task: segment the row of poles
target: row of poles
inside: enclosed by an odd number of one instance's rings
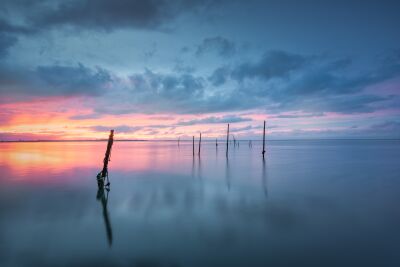
[[[262,153],[263,159],[265,156],[265,143],[266,127],[266,123],[264,120],[263,131],[263,146]],[[227,126],[226,151],[226,155],[228,158],[229,144],[229,134],[230,136],[229,129],[229,123]],[[201,142],[202,138],[201,133],[200,131],[199,142],[198,150],[198,154],[200,157],[201,149]],[[193,148],[193,156],[195,156],[195,138],[193,135],[193,140],[192,144]],[[178,139],[178,147],[180,144],[180,136]],[[250,140],[249,143],[249,147],[252,147],[252,144]],[[236,140],[233,136],[235,147],[236,145]],[[216,138],[216,147],[218,147],[218,141]],[[239,147],[239,142],[237,144]]]

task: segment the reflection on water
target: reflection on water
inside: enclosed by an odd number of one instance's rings
[[[229,192],[230,189],[230,181],[231,177],[229,163],[229,157],[226,157],[225,169],[225,173],[226,185]]]
[[[179,146],[174,142],[115,142],[109,170],[112,175],[112,193],[101,188],[93,199],[97,189],[96,176],[104,155],[105,142],[50,143],[0,143],[0,266],[267,266],[398,266],[400,262],[398,252],[400,240],[398,204],[400,200],[400,164],[400,143],[395,141],[279,141],[267,143],[268,151],[264,161],[261,156],[262,144],[258,142],[233,147],[233,142],[227,159],[224,145],[216,146],[215,141],[202,143],[201,157],[193,156],[192,143],[180,140]]]
[[[97,194],[96,199],[101,202],[103,211],[103,216],[106,229],[107,239],[110,246],[112,245],[112,240],[113,238],[112,233],[112,229],[109,217],[108,209],[107,208],[107,204],[108,202],[110,189],[102,187],[101,186],[98,190]]]
[[[267,180],[266,165],[266,161],[264,156],[262,159],[262,184],[266,198],[268,195],[268,191]]]

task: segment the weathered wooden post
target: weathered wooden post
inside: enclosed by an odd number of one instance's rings
[[[110,161],[111,151],[113,143],[113,140],[114,130],[111,130],[110,133],[109,137],[106,151],[105,156],[103,162],[103,168],[101,172],[97,175],[97,180],[99,188],[104,186],[104,181],[107,176],[107,178],[108,183],[105,185],[107,186],[110,184],[108,180],[108,162]]]
[[[178,148],[180,145],[180,137],[178,137]]]
[[[200,151],[201,153],[200,149],[201,151],[201,133],[200,131],[199,145],[198,152],[199,157],[200,155]]]
[[[194,148],[194,135],[193,138],[193,157],[195,155]]]
[[[265,131],[266,123],[264,119],[263,135],[263,147],[262,154],[264,158],[265,152]]]
[[[216,147],[218,147],[218,140],[216,138]]]
[[[229,142],[229,124],[228,122],[227,134],[226,149],[226,156],[228,157]]]

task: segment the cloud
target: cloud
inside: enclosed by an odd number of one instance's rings
[[[97,96],[103,94],[109,84],[112,80],[111,74],[107,71],[99,67],[94,70],[80,64],[76,66],[63,66],[59,65],[39,66],[33,70],[3,67],[0,66],[0,95],[9,97],[22,95],[30,97],[45,96]]]
[[[43,27],[49,26],[64,25],[90,29],[112,30],[116,28],[134,27],[141,28],[155,28],[168,18],[174,14],[165,1],[114,1],[112,2],[104,0],[88,0],[83,3],[80,1],[73,1],[61,2],[55,7],[50,7],[39,16],[35,18],[35,23]]]
[[[200,0],[179,0],[175,1],[161,0],[150,0],[146,1],[138,0],[116,0],[112,1],[104,0],[72,0],[66,1],[60,0],[48,1],[40,1],[30,0],[18,1],[3,0],[0,15],[0,55],[5,53],[5,49],[14,45],[20,35],[29,35],[45,33],[55,29],[59,31],[65,30],[78,32],[87,30],[91,31],[110,32],[122,29],[138,29],[162,31],[171,31],[174,27],[174,22],[182,15],[189,12],[197,12],[207,10],[218,5],[224,1]],[[146,53],[147,58],[152,56],[156,52],[152,50]]]
[[[374,132],[379,131],[390,132],[400,137],[400,121],[385,121],[385,122],[372,125],[370,128]]]
[[[243,63],[232,71],[232,78],[239,80],[238,90],[244,94],[247,93],[249,98],[258,99],[263,99],[267,110],[277,112],[296,110],[301,110],[307,112],[316,112],[359,113],[371,112],[384,108],[383,103],[393,102],[393,96],[384,96],[377,94],[362,92],[367,87],[400,75],[400,56],[391,56],[392,60],[384,60],[379,63],[375,63],[369,70],[361,73],[348,72],[347,67],[351,66],[352,60],[347,58],[336,60],[331,60],[325,57],[306,56],[291,54],[282,51],[278,52],[274,51],[266,54],[258,63]],[[277,64],[266,64],[273,62]]]
[[[16,96],[37,97],[50,96],[97,96],[92,105],[94,116],[105,114],[153,113],[166,112],[181,114],[192,114],[234,111],[258,108],[263,108],[269,113],[278,113],[296,111],[307,113],[337,112],[346,114],[371,112],[387,108],[395,108],[399,97],[380,94],[376,92],[364,92],[365,88],[400,75],[400,64],[395,56],[391,56],[392,60],[385,60],[377,64],[372,64],[370,68],[362,73],[347,71],[352,65],[352,60],[347,58],[338,60],[320,56],[307,56],[278,51],[269,51],[259,61],[253,62],[243,61],[235,66],[229,67],[224,65],[218,68],[209,75],[183,71],[154,71],[146,68],[143,72],[134,72],[126,76],[118,75],[99,67],[89,68],[81,64],[74,66],[53,65],[36,67],[32,70],[0,66],[0,96]],[[72,119],[85,119],[85,116],[78,117]]]
[[[258,78],[268,80],[274,78],[280,78],[287,77],[290,73],[303,67],[311,61],[312,57],[308,57],[279,50],[269,51],[264,54],[259,61],[253,62],[246,62],[241,64],[234,69],[232,73],[232,77],[238,81],[242,81],[247,78]]]
[[[271,117],[276,118],[290,119],[295,118],[306,118],[317,117],[324,116],[324,113],[322,112],[315,112],[317,113],[312,113],[290,114],[281,114],[273,116]]]
[[[235,67],[222,66],[214,71],[206,78],[190,72],[173,72],[169,73],[157,72],[147,69],[141,73],[132,73],[124,84],[113,84],[113,88],[118,91],[108,90],[113,93],[107,97],[107,105],[98,105],[95,111],[101,113],[122,114],[136,112],[150,113],[163,112],[168,112],[189,114],[234,111],[258,108],[264,108],[269,113],[278,113],[294,111],[315,114],[326,112],[334,112],[346,114],[371,112],[395,106],[396,96],[388,96],[372,92],[362,92],[365,88],[400,74],[396,61],[387,61],[383,64],[361,73],[348,72],[347,68],[351,67],[352,59],[330,59],[325,57],[305,56],[273,51],[262,60],[262,64],[252,64],[259,66],[266,64],[265,58],[273,58],[272,63],[281,58],[285,62],[269,66],[265,72],[259,71],[250,75],[247,71],[242,73],[248,73],[240,80],[236,80],[237,70],[251,63],[242,63]],[[273,71],[275,65],[279,68]],[[225,84],[229,81],[229,87]]]
[[[229,123],[233,123],[249,121],[253,120],[250,118],[246,118],[238,116],[230,115],[225,115],[227,116],[217,117],[213,116],[200,119],[197,119],[185,121],[181,121],[176,124],[180,126],[185,126],[201,124],[210,124]]]
[[[33,32],[34,30],[29,28],[29,27],[22,25],[15,25],[15,24],[8,21],[7,19],[0,17],[0,33],[11,34],[27,34]]]
[[[14,36],[8,34],[2,33],[0,30],[0,59],[6,56],[8,52],[8,49],[12,46],[17,42],[17,38]]]
[[[204,78],[187,73],[181,73],[177,74],[171,73],[159,73],[151,71],[147,69],[142,73],[136,73],[129,76],[128,81],[129,85],[126,91],[124,92],[127,98],[131,99],[127,105],[129,109],[131,103],[134,102],[136,110],[149,113],[160,111],[173,111],[178,112],[182,110],[186,112],[192,108],[197,108],[194,103],[200,103],[204,97],[205,88],[204,85]]]
[[[47,87],[66,95],[73,94],[81,94],[96,95],[101,94],[102,88],[103,90],[107,83],[111,81],[111,76],[106,70],[99,68],[92,70],[80,64],[76,67],[62,66],[54,65],[56,66],[39,66],[36,70],[38,77]]]
[[[361,94],[363,95],[356,95],[336,96],[328,98],[327,101],[316,100],[311,106],[312,109],[321,110],[334,112],[346,114],[359,113],[365,113],[372,112],[378,109],[380,109],[372,105],[378,103],[391,99],[387,97],[375,95]]]
[[[205,38],[201,44],[197,47],[196,54],[198,56],[200,56],[206,53],[212,52],[222,57],[227,57],[232,56],[236,52],[236,48],[235,44],[231,41],[227,39],[220,36],[215,37]]]
[[[69,119],[74,120],[83,120],[96,119],[101,117],[101,114],[95,113],[89,113],[91,114],[86,114],[70,116]]]
[[[134,0],[116,0],[112,1],[104,0],[88,0],[82,1],[78,0],[64,1],[37,1],[31,0],[26,1],[22,4],[18,1],[4,1],[4,7],[9,10],[12,10],[27,21],[32,29],[49,29],[55,27],[65,26],[82,30],[93,30],[110,31],[123,28],[150,29],[156,29],[165,28],[166,24],[170,22],[183,13],[188,12],[207,7],[213,1],[183,0],[174,1],[160,0],[152,0],[148,1]]]
[[[209,76],[208,80],[210,81],[212,85],[217,86],[223,85],[227,80],[230,74],[230,71],[228,67],[224,66],[222,67],[220,67],[215,70],[214,71],[211,76]]]
[[[179,75],[169,74],[162,74],[153,72],[147,69],[144,73],[140,74],[132,74],[129,78],[133,86],[134,86],[135,92],[140,94],[142,93],[149,94],[154,97],[159,97],[177,99],[185,99],[194,95],[200,96],[203,91],[203,79],[199,77],[196,77],[190,74],[183,74]]]
[[[0,58],[1,58],[7,55],[8,49],[17,43],[19,34],[25,34],[29,32],[25,27],[13,25],[1,17],[1,12],[0,15]]]
[[[356,126],[342,127],[331,127],[319,129],[294,129],[282,131],[274,131],[268,135],[273,139],[286,138],[303,138],[307,139],[318,138],[352,138],[356,139],[363,138],[387,138],[400,139],[400,121],[386,121],[386,122],[374,124],[368,126],[360,127]]]
[[[125,125],[113,126],[107,126],[97,125],[99,126],[95,126],[85,127],[88,129],[95,132],[107,132],[113,129],[118,133],[133,133],[143,129],[143,127],[141,126],[129,126]]]

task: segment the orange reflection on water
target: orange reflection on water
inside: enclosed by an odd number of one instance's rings
[[[104,155],[106,147],[106,142],[16,142],[14,143],[0,143],[0,169],[8,175],[2,175],[0,180],[17,181],[46,182],[50,182],[55,179],[63,178],[63,175],[70,179],[78,179],[79,174],[86,173],[94,176],[102,169]],[[114,142],[111,158],[109,165],[110,173],[121,171],[151,171],[156,172],[170,169],[173,161],[180,160],[176,144],[171,144],[152,142]]]

